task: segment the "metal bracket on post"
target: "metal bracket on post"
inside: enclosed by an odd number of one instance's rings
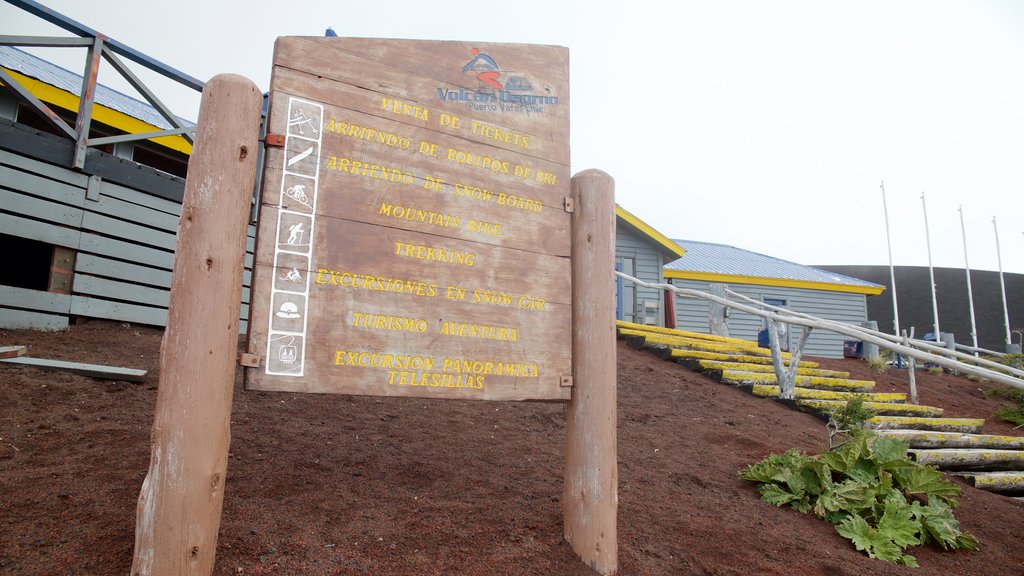
[[[573,197],[565,197],[563,207],[564,205],[564,211],[568,213],[573,213],[575,209],[575,203]]]
[[[260,356],[257,354],[246,353],[242,353],[239,358],[238,364],[245,367],[254,368],[258,368],[260,365]]]
[[[285,143],[285,135],[279,134],[267,133],[265,140],[265,145],[269,147],[283,147]]]

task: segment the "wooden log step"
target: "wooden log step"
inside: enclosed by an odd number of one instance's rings
[[[870,402],[891,403],[900,403],[906,401],[906,394],[900,393],[861,393],[842,391],[825,390],[800,387],[794,387],[795,399],[814,399],[846,401],[859,395],[864,396],[866,401]],[[769,398],[777,398],[780,390],[779,386],[774,385],[756,384],[751,387],[751,393],[757,396]]]
[[[0,359],[12,358],[22,356],[26,353],[26,346],[20,345],[16,345],[12,346],[0,346]]]
[[[740,353],[749,355],[770,357],[770,350],[751,345],[741,347],[736,345],[725,343],[718,343],[700,340],[684,338],[628,329],[619,329],[619,336],[624,338],[629,342],[637,342],[641,337],[646,344],[654,344],[678,348],[723,353]],[[790,358],[789,353],[784,353],[783,358]]]
[[[997,471],[993,472],[964,472],[957,474],[966,478],[969,484],[977,488],[993,492],[1019,492],[1024,491],[1024,471]]]
[[[655,326],[646,325],[617,320],[616,325],[617,329],[623,329],[639,331],[645,331],[654,333],[680,337],[724,343],[734,343],[743,346],[748,346],[754,343],[748,340],[713,335]]]
[[[985,419],[923,417],[919,416],[888,416],[880,415],[867,420],[867,427],[876,430],[895,430],[893,429],[955,432],[975,434],[980,434]]]
[[[795,377],[795,385],[800,387],[821,389],[842,390],[853,392],[872,390],[875,384],[873,381],[809,376],[799,376]],[[774,373],[754,372],[745,372],[729,370],[723,370],[722,375],[722,382],[734,384],[778,384],[777,378]]]
[[[1024,451],[1016,450],[958,449],[912,449],[908,451],[910,457],[920,463],[932,465],[944,470],[1024,470]]]
[[[865,402],[864,407],[875,411],[880,415],[886,415],[891,416],[896,415],[930,417],[938,417],[942,415],[943,409],[937,407],[899,403]],[[802,400],[798,399],[795,404],[800,408],[807,410],[825,412],[841,408],[847,402],[843,400],[824,400],[810,399]]]
[[[695,369],[702,371],[717,370],[721,371],[726,370],[732,370],[748,372],[758,372],[775,373],[772,364],[732,362],[702,359],[694,361],[696,365]],[[797,375],[827,377],[848,379],[850,375],[849,372],[823,369],[802,367],[798,365],[797,370]]]
[[[912,448],[978,448],[1012,450],[1024,450],[1024,437],[999,435],[969,434],[957,432],[950,432],[915,430],[878,430],[877,434],[900,439],[904,441]]]
[[[46,359],[29,357],[16,357],[18,358],[0,359],[0,363],[13,364],[29,366],[47,371],[64,371],[95,378],[139,382],[143,380],[148,371],[126,368]]]
[[[770,356],[755,356],[738,353],[719,353],[693,350],[675,349],[666,348],[658,352],[664,359],[673,359],[683,363],[693,360],[718,360],[728,362],[737,362],[747,364],[761,364],[771,366],[772,362]],[[815,362],[801,360],[797,367],[818,368],[819,364]],[[695,367],[689,366],[693,369],[699,369]]]

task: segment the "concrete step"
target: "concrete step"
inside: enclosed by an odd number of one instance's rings
[[[1014,470],[1016,471],[976,472],[962,472],[957,474],[964,477],[968,483],[977,488],[992,492],[1004,493],[1005,492],[1024,492],[1024,471]]]
[[[866,401],[870,402],[891,403],[901,403],[906,401],[906,394],[900,393],[863,393],[827,390],[799,387],[794,387],[795,399],[814,399],[846,401],[858,396],[864,396]],[[777,398],[781,389],[777,385],[756,384],[749,387],[751,392],[756,396],[770,398]]]
[[[878,430],[876,434],[900,439],[904,441],[912,448],[977,448],[1011,450],[1024,450],[1024,437],[996,435],[970,434],[955,432],[949,432],[914,430],[900,430]]]
[[[942,408],[918,405],[897,403],[865,402],[864,407],[876,411],[879,415],[898,416],[939,417],[943,412]],[[799,408],[810,411],[825,412],[841,408],[847,401],[839,400],[823,400],[811,399],[801,400],[797,399],[796,404]]]
[[[760,363],[726,362],[728,361],[701,359],[693,361],[694,365],[692,368],[699,371],[724,370],[730,370],[750,372],[757,372],[774,373],[774,368],[771,363],[766,364]],[[797,375],[848,379],[850,375],[849,372],[797,366]]]
[[[853,392],[871,390],[875,385],[874,381],[808,376],[799,376],[795,377],[795,385],[800,387],[833,390],[841,390]],[[776,385],[778,381],[774,373],[754,372],[744,372],[724,369],[721,373],[721,382],[733,384],[763,384]]]
[[[683,349],[663,348],[654,352],[665,359],[673,359],[682,363],[698,360],[713,360],[754,364],[759,364],[771,366],[772,362],[770,356],[757,356],[740,353],[721,353]],[[801,360],[797,368],[818,368],[819,364],[815,362]]]
[[[974,434],[980,434],[985,419],[923,417],[919,416],[884,416],[880,415],[867,420],[867,427],[877,430],[892,430],[896,429],[907,430],[955,432]]]
[[[907,452],[916,462],[935,466],[943,470],[962,470],[979,471],[1002,470],[1024,470],[1024,450],[958,449],[912,449]]]

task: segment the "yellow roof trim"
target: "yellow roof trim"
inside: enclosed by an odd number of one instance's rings
[[[38,99],[50,105],[66,109],[77,113],[81,97],[46,83],[24,75],[12,69],[3,68]],[[94,102],[92,116],[94,120],[108,125],[130,134],[135,134],[163,130],[163,128],[155,126],[126,114]],[[192,150],[192,145],[179,135],[148,139],[168,148],[190,155]]]
[[[616,203],[615,208],[616,216],[622,219],[661,246],[678,257],[685,256],[685,249],[680,246],[617,204]]]
[[[675,278],[679,279],[705,281],[720,283],[751,284],[795,288],[875,295],[881,294],[885,288],[880,286],[866,286],[787,279],[758,277],[742,275],[676,270],[665,268],[664,275],[666,279]]]

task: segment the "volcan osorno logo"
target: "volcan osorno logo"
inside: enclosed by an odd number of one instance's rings
[[[469,90],[462,88],[453,89],[441,87],[437,89],[438,98],[442,102],[463,102],[469,110],[483,111],[539,113],[544,112],[544,106],[559,105],[559,99],[557,95],[535,93],[532,85],[521,73],[503,70],[493,58],[476,47],[470,51],[471,59],[461,68],[464,74],[473,78],[479,83],[479,89]]]

